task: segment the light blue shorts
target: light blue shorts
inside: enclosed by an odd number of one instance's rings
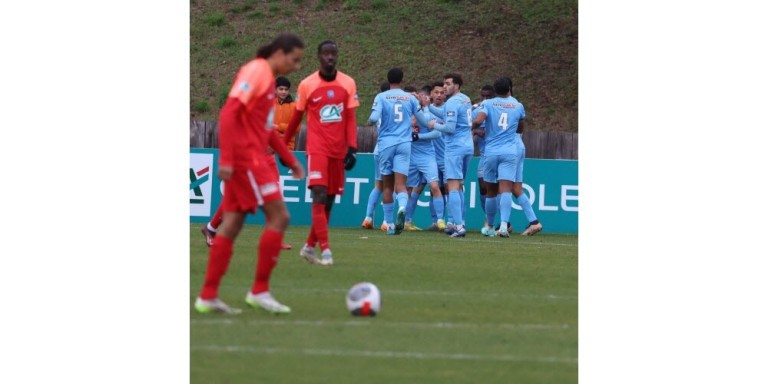
[[[517,166],[515,172],[515,182],[522,182],[523,180],[523,173],[525,154],[525,147],[523,146],[518,146],[518,157]]]
[[[518,153],[503,155],[486,155],[486,161],[484,171],[484,181],[491,183],[497,183],[501,180],[514,182],[518,181],[522,182],[522,179],[516,179],[516,175],[518,168]],[[520,172],[522,172],[522,168],[520,168]]]
[[[424,183],[430,183],[434,181],[439,181],[439,178],[437,164],[434,158],[425,158],[414,159],[417,161],[415,162],[411,162],[406,185],[408,187],[415,187]]]
[[[374,173],[375,181],[381,181],[381,176],[379,164],[379,155],[378,153],[374,153],[373,157],[374,161]]]
[[[448,180],[456,179],[454,180],[465,180],[469,163],[471,161],[472,155],[471,154],[465,155],[450,155],[446,154],[445,159],[445,178]]]
[[[379,154],[379,168],[381,176],[386,176],[391,175],[394,173],[399,173],[407,176],[409,173],[410,162],[411,142],[406,142],[404,143],[400,143],[384,149],[380,149]]]

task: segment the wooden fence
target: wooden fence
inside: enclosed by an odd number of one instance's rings
[[[523,133],[523,138],[526,148],[526,158],[555,159],[569,159],[578,160],[578,133],[568,132],[557,132],[532,131]],[[191,121],[190,130],[190,147],[199,148],[218,148],[218,121]],[[376,141],[377,133],[375,127],[358,127],[358,151],[364,153],[373,151]],[[306,128],[303,124],[296,141],[296,150],[305,150]],[[477,147],[475,152],[477,156]]]

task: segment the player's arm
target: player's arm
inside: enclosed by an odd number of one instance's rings
[[[433,127],[435,123],[432,123],[432,126],[430,126],[430,121],[425,114],[425,112],[420,110],[419,103],[414,96],[412,98],[411,102],[413,110],[413,115],[416,119],[418,123],[422,125],[427,126]]]
[[[430,104],[429,107],[430,112],[439,118],[444,118],[444,113],[443,108],[440,108],[436,107],[432,104]]]
[[[357,126],[355,112],[355,108],[346,108],[343,113],[344,113],[343,121],[346,121],[345,127],[347,142],[347,146],[356,150],[357,148]]]
[[[279,157],[283,164],[287,167],[291,168],[297,161],[296,157],[292,153],[284,142],[282,137],[280,135],[276,130],[272,130],[269,139],[269,145]]]
[[[357,125],[355,111],[360,106],[357,92],[356,85],[350,77],[350,80],[345,87],[348,93],[343,119],[346,122],[345,127],[345,131],[347,142],[347,155],[345,156],[344,163],[345,170],[351,170],[356,163],[357,141]]]
[[[308,97],[307,87],[305,83],[301,82],[297,91],[297,100],[294,104],[295,106],[289,122],[283,135],[283,141],[287,146],[293,137],[297,134],[301,121],[303,117]]]
[[[446,103],[445,114],[446,118],[444,124],[436,123],[434,125],[434,129],[441,132],[446,133],[451,133],[455,132],[457,121],[459,103],[452,103],[448,102],[450,103]]]
[[[220,112],[219,120],[220,124],[219,129],[219,177],[223,180],[228,180],[232,173],[234,164],[235,144],[245,130],[238,116],[245,107],[239,99],[234,97],[229,97]]]
[[[486,115],[484,111],[480,111],[472,122],[472,132],[475,134],[479,134],[479,132],[483,132],[483,136],[484,135],[485,129],[481,129],[480,126],[484,123],[486,119]]]
[[[301,122],[303,117],[303,110],[299,111],[298,109],[294,109],[293,114],[292,112],[291,118],[287,126],[283,135],[283,142],[287,145],[291,140],[297,133]]]
[[[368,125],[376,125],[381,118],[382,111],[383,105],[382,101],[379,95],[377,95],[374,100],[372,107],[372,111],[370,116],[368,120]]]
[[[520,119],[518,122],[517,133],[523,133],[525,126],[524,122],[526,117],[525,112],[525,110],[522,104],[520,104],[522,111]]]
[[[442,135],[441,131],[433,130],[427,133],[420,133],[419,136],[419,140],[433,140],[438,138]]]

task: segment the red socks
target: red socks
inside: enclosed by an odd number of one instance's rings
[[[266,228],[260,239],[256,273],[255,280],[250,293],[257,294],[269,291],[269,281],[271,274],[277,263],[284,234]]]
[[[214,242],[209,251],[209,258],[204,285],[200,297],[204,300],[210,300],[218,297],[218,289],[222,278],[226,273],[233,251],[233,241],[226,237],[219,235]]]
[[[219,206],[219,207],[214,214],[210,221],[211,226],[216,230],[221,224],[223,220],[223,212],[221,206]]]
[[[329,215],[324,204],[312,204],[312,227],[307,242],[308,246],[313,246],[318,240],[321,251],[329,248],[328,239],[328,231]]]

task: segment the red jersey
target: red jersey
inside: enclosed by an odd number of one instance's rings
[[[250,167],[265,160],[273,124],[274,109],[273,102],[275,95],[275,77],[268,63],[262,58],[258,58],[249,62],[239,69],[229,95],[229,99],[226,106],[222,110],[220,120],[221,124],[219,132],[220,160],[220,165],[241,168]],[[243,105],[239,110],[231,106],[233,99],[237,99]],[[238,111],[235,115],[225,115],[233,111]]]
[[[347,75],[337,70],[336,79],[330,82],[322,79],[318,71],[310,75],[299,84],[297,95],[296,110],[300,112],[307,111],[307,141],[306,150],[308,155],[320,155],[338,159],[344,159],[347,153],[347,147],[357,147],[356,126],[349,124],[354,117],[354,109],[359,106],[356,85],[353,79]]]

